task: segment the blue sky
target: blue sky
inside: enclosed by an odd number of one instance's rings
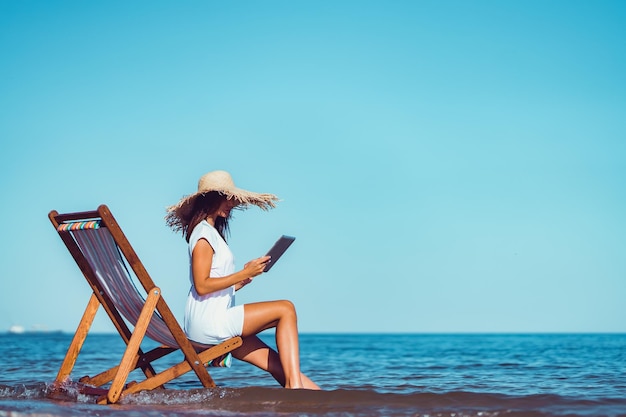
[[[73,331],[88,300],[88,287],[46,217],[49,210],[80,211],[108,204],[177,316],[182,317],[188,285],[186,242],[164,226],[165,207],[194,192],[199,176],[216,168],[230,171],[239,187],[278,194],[282,203],[270,213],[252,209],[235,214],[230,242],[239,266],[266,251],[281,233],[298,237],[278,266],[238,294],[238,303],[287,298],[296,302],[301,332],[626,332],[626,116],[626,4],[620,1],[269,1],[265,2],[155,1],[0,1],[0,196],[0,212],[5,222],[0,240],[0,330],[15,324]],[[103,312],[93,325],[96,331],[112,331]]]

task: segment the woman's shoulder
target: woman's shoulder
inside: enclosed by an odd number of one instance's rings
[[[192,232],[192,236],[193,234],[210,235],[219,235],[219,234],[215,228],[205,220],[203,220],[195,226]]]
[[[205,220],[203,220],[195,226],[190,236],[189,242],[193,247],[199,239],[204,238],[208,240],[210,244],[214,245],[214,241],[219,235],[216,229],[212,226]]]

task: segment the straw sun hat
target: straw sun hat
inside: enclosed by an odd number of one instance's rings
[[[279,200],[274,194],[258,193],[245,190],[236,187],[230,173],[219,170],[210,172],[202,176],[198,183],[198,192],[184,197],[177,204],[167,208],[167,214],[166,218],[170,224],[180,222],[180,215],[184,212],[193,209],[193,203],[198,196],[209,192],[216,191],[230,199],[234,199],[238,201],[240,206],[244,208],[250,205],[255,205],[265,210],[275,207],[275,202]]]

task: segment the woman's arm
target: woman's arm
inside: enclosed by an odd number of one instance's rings
[[[248,279],[241,281],[236,284],[235,285],[235,291],[237,291],[241,289],[245,286],[252,282],[253,278],[248,278]]]
[[[204,295],[236,285],[236,289],[239,289],[248,283],[254,277],[262,273],[269,257],[265,256],[251,261],[246,264],[243,269],[225,277],[215,278],[211,278],[210,275],[214,251],[210,244],[204,239],[199,239],[192,252],[192,272],[195,290],[200,295]]]

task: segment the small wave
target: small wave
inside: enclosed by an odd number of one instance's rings
[[[45,397],[45,393],[48,385],[44,383],[38,383],[40,384],[28,385],[20,385],[14,386],[0,385],[0,399],[37,399]]]
[[[178,390],[156,390],[134,394],[123,398],[118,405],[107,407],[94,404],[97,395],[84,394],[78,384],[65,384],[62,390],[55,390],[52,384],[41,383],[28,386],[13,386],[0,385],[0,417],[38,417],[46,415],[52,417],[67,417],[80,415],[110,417],[118,415],[183,417],[199,415],[218,416],[246,415],[255,416],[414,416],[445,417],[478,416],[482,417],[509,416],[523,416],[538,417],[571,415],[578,416],[613,416],[626,415],[626,399],[616,398],[595,401],[550,395],[513,396],[500,394],[460,391],[438,393],[426,391],[419,391],[411,393],[382,393],[360,387],[327,391],[289,390],[265,387],[225,388]]]
[[[0,385],[0,400],[51,400],[64,401],[82,403],[94,403],[96,397],[85,393],[83,387],[77,384],[69,383],[63,384],[60,388],[52,383],[42,383],[12,386]]]

